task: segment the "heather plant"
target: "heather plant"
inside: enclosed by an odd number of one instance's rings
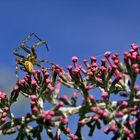
[[[83,140],[84,138],[82,132],[83,127],[88,127],[87,132],[88,136],[94,138],[94,130],[104,128],[104,133],[108,134],[113,133],[112,140],[136,140],[140,139],[140,89],[139,84],[140,62],[139,48],[136,44],[132,44],[130,50],[125,52],[122,60],[118,53],[111,54],[108,50],[104,55],[104,58],[97,62],[97,58],[93,56],[90,57],[90,61],[83,59],[83,65],[79,65],[78,57],[74,56],[72,58],[72,65],[68,65],[67,70],[57,64],[53,64],[52,66],[40,69],[34,69],[31,75],[26,70],[23,79],[18,80],[9,97],[2,91],[0,91],[0,130],[1,134],[6,135],[17,133],[15,140],[32,140],[34,139],[41,140],[41,134],[44,129],[50,140],[60,140],[65,135],[68,139],[75,140]],[[30,103],[30,112],[28,112],[23,116],[17,118],[11,111],[12,105],[19,101],[19,96],[22,95],[29,99]],[[73,89],[71,94],[62,93],[61,88],[66,87],[69,89]],[[79,116],[78,121],[69,121],[69,117],[75,115]],[[75,123],[76,131],[74,132],[69,128],[70,123]],[[111,98],[114,94],[120,100],[112,100]],[[100,94],[100,99],[96,98],[95,94]],[[98,93],[94,92],[97,88],[101,91]],[[35,125],[32,125],[33,121]]]

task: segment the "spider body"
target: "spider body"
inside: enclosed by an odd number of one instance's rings
[[[42,45],[45,45],[48,51],[48,47],[46,42],[41,40],[36,34],[32,33],[30,33],[19,46],[18,48],[13,51],[13,53],[16,57],[17,55],[16,62],[16,77],[18,81],[18,68],[19,66],[21,70],[24,71],[29,72],[27,73],[32,74],[33,70],[34,70],[34,66],[41,67],[39,68],[44,68],[41,64],[42,62],[46,62],[50,64],[54,64],[52,63],[47,60],[39,60],[37,56],[36,50],[35,48]],[[33,36],[39,40],[39,41],[31,46],[30,47],[26,45],[26,43],[32,36],[33,38]],[[19,51],[21,48],[23,51],[27,53],[27,55],[25,56],[20,54]]]
[[[28,73],[32,73],[34,69],[33,64],[33,63],[29,61],[25,61],[24,65]]]

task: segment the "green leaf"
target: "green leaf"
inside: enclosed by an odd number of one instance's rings
[[[50,127],[45,126],[46,131],[48,135],[51,139],[53,139],[53,135],[52,130]]]
[[[43,129],[44,128],[40,125],[39,125],[35,127],[34,127],[31,132],[32,133],[34,138],[37,138],[37,140],[41,140],[41,133]]]
[[[92,137],[95,130],[96,124],[95,122],[90,128],[90,130],[88,136],[91,137]]]

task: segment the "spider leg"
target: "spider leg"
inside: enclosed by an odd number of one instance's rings
[[[37,55],[35,49],[37,47],[44,44],[46,45],[46,42],[44,41],[40,41],[36,43],[35,43],[31,48],[33,55],[33,57],[34,55],[36,59],[37,57]]]
[[[25,72],[26,70],[24,66],[21,66],[20,69],[21,70]]]
[[[20,80],[19,79],[18,74],[18,64],[19,66],[18,61],[16,61],[16,72],[15,70],[16,76],[16,81]]]
[[[39,42],[32,46],[32,50],[34,54],[35,50],[34,50],[36,46],[42,45],[42,44],[46,45],[47,50],[48,50],[48,46],[46,42],[41,40],[36,34],[31,32],[31,34],[30,32],[19,46],[19,47],[12,52],[16,55],[19,49],[23,49],[25,51],[30,54],[31,52],[29,48],[31,48],[25,45],[28,40],[33,36],[39,40]]]
[[[42,69],[46,68],[45,67],[40,65],[41,64],[37,64],[35,65]]]
[[[37,64],[35,65],[42,69],[45,69],[45,67],[39,64]],[[51,68],[47,68],[47,70],[51,70]]]
[[[27,47],[22,43],[21,43],[18,48],[13,51],[14,54],[18,52],[20,48],[21,49],[22,49],[28,53],[32,53],[31,52],[28,48],[28,45]]]
[[[18,62],[20,61],[16,60],[16,81],[20,80],[19,79],[18,72],[19,68],[19,64],[20,65],[22,64]]]
[[[26,44],[26,42],[35,34],[31,32],[31,33],[28,34],[25,38],[22,43],[25,44]]]
[[[37,63],[44,63],[45,62],[52,65],[56,65],[48,60],[37,60]]]
[[[39,40],[39,42],[45,42],[43,43],[41,44],[45,44],[45,45],[48,51],[48,46],[46,42],[45,41],[41,41],[43,40],[39,38],[38,35],[34,34],[36,33],[31,32],[31,34],[30,32],[28,36],[27,34],[27,36],[22,43],[25,44],[26,44],[27,41],[33,36]]]
[[[14,50],[14,54],[15,53],[20,49],[22,48],[24,50],[28,53],[32,53],[31,52],[28,48],[28,46],[25,46],[26,42],[35,34],[33,33],[29,33],[31,34],[28,34],[21,44],[20,44],[18,48]]]
[[[26,58],[26,57],[22,55],[17,53],[17,50],[15,50],[14,49],[13,54],[21,58]]]
[[[16,75],[16,81],[20,80],[19,79],[18,75],[19,65],[23,67],[24,67],[24,64],[21,62],[25,62],[23,61],[26,59],[18,58],[16,60],[16,73],[15,71]]]
[[[25,45],[26,43],[31,37],[33,33],[30,33],[30,34],[26,36],[26,37],[22,42],[17,49],[14,50],[14,52],[16,52],[21,48],[27,52],[28,53],[32,52],[28,49],[27,48]]]
[[[45,45],[47,49],[48,50],[49,50],[48,47],[47,43],[45,41],[41,41],[43,40],[39,38],[38,35],[34,34],[36,33],[30,33],[35,36],[33,37],[36,37],[39,41],[40,42],[45,42],[41,44],[45,44]]]

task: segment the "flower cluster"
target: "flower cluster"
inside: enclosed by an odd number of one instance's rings
[[[124,63],[121,59],[118,53],[112,54],[108,51],[105,53],[103,58],[97,63],[97,57],[91,56],[89,61],[85,59],[83,61],[83,65],[80,65],[77,57],[73,55],[72,60],[73,65],[69,65],[66,70],[54,63],[51,68],[44,68],[41,70],[34,70],[32,74],[27,74],[22,80],[18,80],[9,97],[4,92],[0,91],[0,127],[1,133],[6,134],[18,133],[17,139],[23,138],[32,140],[33,138],[41,139],[41,133],[45,128],[47,135],[51,138],[49,139],[57,140],[61,139],[61,135],[62,133],[73,140],[83,139],[82,128],[86,125],[89,129],[88,136],[92,137],[95,129],[101,129],[104,124],[106,126],[104,131],[107,135],[112,131],[114,135],[112,139],[124,139],[131,140],[140,138],[140,131],[139,127],[140,121],[140,89],[139,85],[140,61],[139,47],[135,44],[131,44],[131,48],[128,52],[124,52]],[[29,98],[31,111],[17,119],[11,112],[10,109],[13,104],[18,101],[20,94],[28,98]],[[79,117],[77,123],[75,120],[76,127],[76,131],[71,130],[70,126],[69,115],[73,116],[78,114]],[[64,87],[72,89],[72,94],[64,94],[60,89]],[[95,89],[100,89],[100,99],[96,98]],[[111,97],[115,95],[119,100],[114,101]],[[32,122],[36,122],[36,126],[32,126]]]

